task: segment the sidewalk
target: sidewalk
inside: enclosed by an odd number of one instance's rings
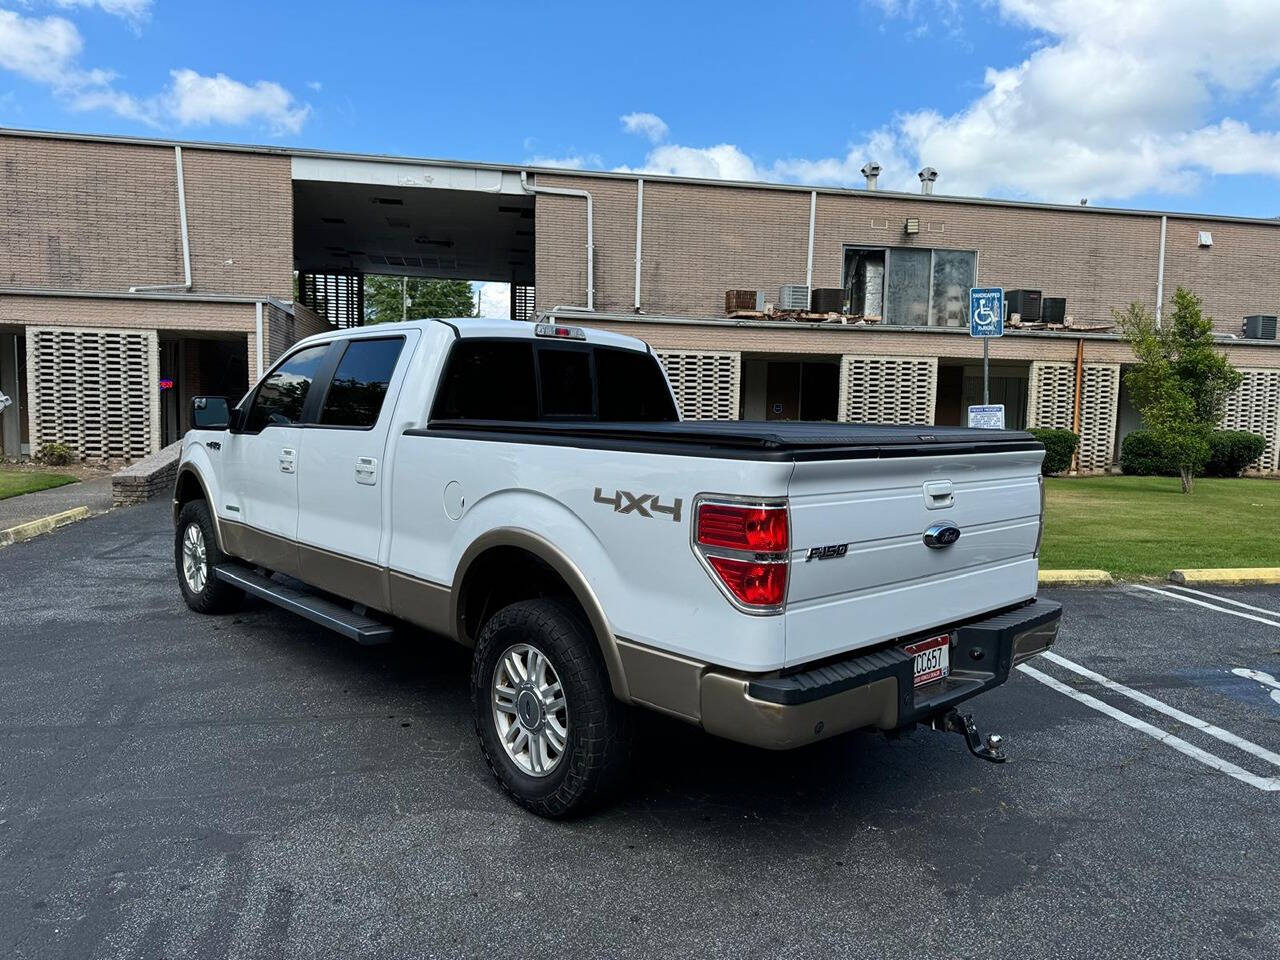
[[[25,494],[0,500],[0,531],[5,529],[85,505],[92,515],[105,512],[112,507],[112,486],[110,474],[59,487]]]

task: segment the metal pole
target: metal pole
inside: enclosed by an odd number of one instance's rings
[[[983,343],[984,347],[983,354],[983,405],[989,405],[989,337],[983,337]]]
[[[402,278],[402,321],[407,321],[407,307],[408,303],[407,292],[407,276]]]

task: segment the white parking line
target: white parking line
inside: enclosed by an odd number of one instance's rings
[[[1104,676],[1051,651],[1047,651],[1042,655],[1048,660],[1165,715],[1276,766],[1280,768],[1280,755],[1215,725],[1187,713],[1146,694]]]
[[[1280,792],[1280,776],[1261,777],[1189,743],[1184,740],[1145,721],[1124,712],[1090,695],[1077,690],[1046,674],[1026,664],[1022,664],[1015,668],[1064,695],[1151,737],[1164,744],[1222,773],[1265,792]]]
[[[1141,584],[1130,584],[1134,588],[1158,594],[1184,602],[1245,619],[1280,628],[1280,622],[1272,619],[1266,619],[1248,613],[1219,606],[1166,590],[1156,588]]]
[[[1215,600],[1221,603],[1226,603],[1267,615],[1273,618],[1280,619],[1280,611],[1260,607],[1230,598],[1220,596],[1181,585],[1170,584],[1170,590],[1184,591]]]

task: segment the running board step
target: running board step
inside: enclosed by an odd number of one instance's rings
[[[352,609],[308,592],[284,585],[249,568],[236,564],[222,564],[215,567],[213,572],[219,580],[337,632],[363,645],[375,645],[391,642],[394,631],[391,626],[368,616],[356,613]]]

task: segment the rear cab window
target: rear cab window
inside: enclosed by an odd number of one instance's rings
[[[325,395],[318,422],[322,426],[348,427],[366,429],[373,427],[377,421],[405,341],[402,336],[372,339],[354,339],[347,342]]]
[[[556,421],[669,422],[679,418],[660,365],[650,353],[591,344],[547,344],[516,339],[464,339],[456,341],[449,355],[432,414],[432,420]]]

